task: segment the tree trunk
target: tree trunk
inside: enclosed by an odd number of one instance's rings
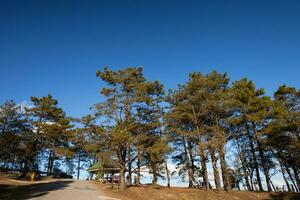
[[[140,184],[141,175],[141,157],[140,153],[141,155],[139,148],[137,151],[137,183],[135,184],[140,185],[141,183]]]
[[[252,188],[250,187],[249,178],[247,175],[244,175],[244,177],[246,185],[248,191],[252,191]]]
[[[257,178],[258,185],[259,187],[259,191],[263,191],[263,189],[260,177],[259,168],[256,156],[256,152],[254,147],[254,143],[252,135],[250,131],[249,126],[246,121],[246,125],[248,136],[251,149],[251,151],[253,159],[255,169]]]
[[[183,142],[185,157],[185,165],[188,172],[188,178],[189,186],[188,186],[189,188],[193,187],[193,178],[190,164],[188,152],[186,144],[186,141],[184,135],[182,138]]]
[[[117,153],[119,162],[120,172],[119,170],[120,182],[120,189],[121,191],[125,190],[126,186],[125,177],[126,161],[127,153],[128,148],[122,148],[124,149],[120,148],[122,149],[118,149]]]
[[[128,151],[128,185],[132,185],[132,168],[131,153],[131,147],[129,144]]]
[[[257,132],[256,125],[256,124],[252,122],[253,129],[255,138],[257,143],[259,154],[262,165],[263,171],[265,176],[267,188],[269,193],[271,190],[272,192],[272,188],[270,183],[269,170],[266,165],[266,161],[263,153],[262,145],[260,141],[260,139]]]
[[[224,190],[227,191],[231,190],[231,184],[229,183],[228,176],[227,168],[225,158],[224,148],[223,145],[220,145],[219,151],[221,167],[222,174],[222,178],[223,182]]]
[[[213,147],[209,147],[211,157],[213,169],[214,176],[215,186],[217,190],[220,190],[221,189],[220,178],[220,177],[217,165],[217,160],[215,155],[215,151],[214,151]]]
[[[250,174],[250,178],[251,190],[254,191],[255,191],[255,188],[253,182],[253,172],[252,170]]]
[[[80,160],[80,155],[78,155],[78,159],[77,168],[77,180],[79,180],[80,172],[80,164],[81,158]]]
[[[25,174],[29,171],[33,171],[34,169],[35,159],[37,148],[37,142],[39,141],[35,140],[34,140],[31,146],[31,148],[30,153],[31,151],[28,161],[28,166],[26,170]],[[39,133],[39,130],[36,132]]]
[[[228,177],[227,168],[225,158],[224,145],[226,142],[226,138],[224,134],[220,129],[219,125],[219,121],[217,117],[216,121],[217,133],[220,139],[218,147],[219,147],[219,152],[222,175],[223,185],[225,191],[231,190],[231,184],[229,184]]]
[[[91,172],[89,179],[89,180],[93,180],[94,172]]]
[[[47,168],[47,176],[50,176],[50,169],[52,154],[52,150],[50,150],[49,153],[48,161]]]
[[[54,155],[55,157],[54,152],[52,152],[52,154],[50,162],[50,167],[49,171],[50,175],[53,174],[54,162]]]
[[[125,184],[125,166],[123,165],[124,166],[120,166],[119,177],[120,175],[120,189],[121,191],[125,190],[126,185]]]
[[[291,189],[290,186],[285,174],[285,169],[284,168],[281,160],[279,160],[280,167],[282,174],[282,176],[284,180],[288,190],[290,193]]]
[[[194,176],[195,172],[195,168],[194,157],[192,149],[192,142],[190,141],[188,141],[188,152],[190,160],[191,167],[190,165],[191,171],[192,181],[195,182],[195,178]]]
[[[238,141],[236,142],[239,158],[242,165],[243,173],[244,171],[244,176],[243,176],[245,180],[246,186],[248,191],[252,191],[252,188],[250,187],[249,176],[248,177],[249,173],[246,166],[245,165],[245,157],[242,151],[241,150],[239,142]]]
[[[244,177],[246,185],[248,191],[252,191],[253,190],[250,185],[249,179],[248,172],[246,168],[242,162],[242,166],[244,173]]]
[[[167,159],[165,159],[165,167],[167,179],[167,187],[170,188],[170,178],[168,166],[167,161]]]
[[[277,192],[276,191],[276,189],[273,183],[272,184],[272,180],[270,178],[270,183],[273,189],[273,191]]]
[[[298,172],[298,169],[297,169],[293,166],[290,167],[292,168],[294,175],[297,185],[298,190],[297,188],[298,191],[300,188],[300,180]]]
[[[205,150],[202,144],[201,137],[201,131],[198,124],[197,119],[195,116],[195,111],[194,107],[192,107],[193,109],[194,118],[194,122],[196,126],[196,130],[199,135],[198,136],[198,143],[199,153],[201,160],[201,172],[203,180],[203,186],[206,190],[210,190],[210,186],[208,178],[207,168],[206,164],[207,158],[205,152]]]
[[[152,176],[153,174],[152,180],[152,184],[156,185],[157,183],[158,178],[157,169],[157,163],[155,162],[149,161],[151,162]],[[150,159],[151,161],[151,158]]]
[[[199,154],[201,158],[201,169],[203,180],[203,185],[206,190],[209,190],[210,189],[209,184],[207,169],[206,163],[207,159],[206,155],[205,154],[204,148],[201,145],[199,141]]]
[[[298,191],[297,186],[291,173],[289,168],[285,162],[284,166],[285,164],[285,169],[288,174],[290,179],[292,182],[293,186],[294,186],[296,191],[298,192],[299,190]]]

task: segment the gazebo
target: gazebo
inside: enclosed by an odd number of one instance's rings
[[[114,175],[119,173],[120,169],[120,167],[116,165],[110,164],[95,163],[92,167],[90,167],[87,171],[92,174],[97,174],[100,179],[103,183],[111,183],[111,184],[113,188],[113,183],[119,183],[119,176],[117,175],[118,176]]]

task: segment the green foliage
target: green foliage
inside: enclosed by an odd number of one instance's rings
[[[261,173],[263,174],[268,190],[272,190],[272,176],[280,170],[288,187],[291,183],[297,190],[300,186],[300,144],[299,140],[300,122],[300,91],[295,88],[284,85],[280,86],[272,98],[266,95],[264,89],[257,88],[253,82],[245,78],[231,83],[229,77],[226,73],[220,73],[213,71],[207,74],[196,72],[190,73],[188,81],[171,91],[165,96],[163,85],[157,81],[150,81],[145,78],[141,67],[129,67],[125,69],[113,70],[105,66],[103,70],[97,71],[96,76],[106,84],[99,92],[105,97],[104,101],[94,105],[93,115],[87,115],[78,120],[67,117],[63,109],[58,106],[58,101],[50,95],[42,97],[31,97],[32,106],[28,106],[23,109],[12,101],[8,101],[0,105],[0,168],[5,170],[10,169],[15,169],[23,172],[24,178],[28,172],[37,171],[42,168],[41,163],[45,162],[48,175],[52,174],[56,171],[62,173],[58,166],[64,161],[67,173],[73,174],[75,168],[79,179],[81,170],[88,166],[90,170],[96,169],[98,176],[119,170],[120,178],[120,188],[125,189],[125,172],[129,173],[127,185],[131,185],[131,176],[135,173],[138,177],[136,183],[140,184],[141,170],[147,168],[152,175],[153,184],[166,175],[169,181],[169,170],[166,163],[170,157],[176,165],[178,174],[184,179],[188,176],[189,186],[192,187],[197,181],[201,181],[204,188],[209,190],[209,183],[207,170],[208,162],[212,163],[216,188],[221,189],[220,175],[225,191],[242,184],[246,186],[248,190],[254,190],[257,183],[259,190],[263,190]],[[229,166],[227,159],[228,146],[235,156],[234,164]],[[218,170],[220,162],[221,174]]]

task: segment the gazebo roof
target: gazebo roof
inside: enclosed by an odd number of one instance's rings
[[[86,170],[89,172],[98,172],[96,171],[110,172],[110,173],[115,172],[116,173],[120,171],[120,168],[114,167],[116,168],[111,168],[107,167],[109,168],[104,168],[100,169],[102,168],[95,168]]]
[[[99,163],[95,163],[94,165],[90,167],[87,171],[90,172],[96,172],[101,171],[105,173],[109,172],[110,173],[118,173],[120,171],[120,167],[117,165],[109,163],[103,164]]]

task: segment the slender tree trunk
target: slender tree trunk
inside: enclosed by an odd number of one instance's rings
[[[132,168],[131,153],[131,147],[129,144],[128,151],[128,177],[129,175],[128,180],[128,184],[129,186],[132,185]]]
[[[251,190],[254,191],[255,191],[255,188],[253,182],[253,172],[252,170],[250,174],[250,178]]]
[[[226,191],[231,190],[231,184],[229,184],[227,169],[225,158],[224,145],[225,142],[226,144],[226,139],[224,134],[220,128],[219,125],[219,121],[217,117],[216,120],[217,133],[220,139],[219,144],[219,152],[221,168],[222,173],[222,177],[224,189]]]
[[[93,180],[94,173],[92,171],[89,178],[89,180]]]
[[[252,191],[252,188],[250,186],[249,179],[248,175],[244,175],[244,177],[246,185],[248,191]]]
[[[53,174],[54,162],[54,155],[55,157],[54,152],[52,152],[52,155],[50,161],[49,173],[50,175]]]
[[[246,163],[244,154],[241,150],[240,145],[238,141],[236,141],[236,142],[238,153],[239,158],[242,165],[242,168],[244,173],[243,178],[244,176],[246,186],[248,191],[252,191],[252,188],[250,187],[249,178],[249,173],[246,166],[245,167],[245,163]]]
[[[192,149],[192,142],[190,141],[188,141],[188,152],[190,160],[191,167],[190,165],[191,171],[192,181],[195,182],[195,178],[194,176],[195,172],[195,168],[194,157]]]
[[[290,193],[291,189],[290,186],[285,174],[285,170],[281,160],[279,160],[280,167],[282,174],[282,176],[284,180],[288,190]]]
[[[272,191],[272,188],[270,183],[269,170],[266,165],[266,161],[263,153],[262,145],[260,141],[260,139],[257,132],[256,125],[256,124],[252,122],[253,129],[255,138],[257,143],[259,154],[262,165],[263,171],[265,176],[267,188],[269,192]]]
[[[244,177],[246,185],[248,191],[252,191],[253,190],[250,185],[249,181],[249,177],[248,174],[249,174],[245,166],[244,161],[242,161],[242,166],[244,173]]]
[[[193,178],[191,169],[189,157],[185,138],[184,135],[182,138],[183,142],[185,157],[185,165],[188,172],[188,180],[190,189],[192,186],[193,188]]]
[[[199,127],[199,123],[198,123],[195,110],[193,106],[192,105],[194,119],[194,123],[196,126],[196,131],[198,135],[198,143],[199,153],[201,160],[201,172],[203,180],[203,187],[207,190],[211,189],[210,188],[209,179],[208,181],[207,165],[206,167],[207,158],[205,152],[205,150],[202,144],[201,137],[201,131]]]
[[[201,145],[201,143],[199,143],[199,152],[201,159],[201,169],[203,180],[203,185],[207,191],[208,190],[210,189],[209,184],[207,169],[206,163],[207,159],[207,158],[205,154],[204,148]]]
[[[298,190],[297,188],[298,191],[300,188],[300,180],[298,172],[298,169],[297,169],[293,166],[290,167],[292,168],[294,175],[297,185]]]
[[[263,189],[260,177],[259,168],[256,156],[256,151],[255,151],[253,138],[249,128],[249,126],[246,121],[246,125],[248,136],[251,149],[251,151],[253,159],[255,169],[257,178],[258,188],[259,186],[259,191],[263,191]]]
[[[273,191],[277,192],[276,191],[276,189],[271,179],[270,178],[270,183],[273,189]]]
[[[78,159],[77,168],[77,180],[79,180],[80,174],[80,164],[81,160],[80,155],[78,155]]]
[[[113,188],[113,183],[114,179],[113,181],[114,175],[115,174],[111,173],[111,188]]]
[[[167,159],[165,159],[165,168],[167,179],[167,187],[170,188],[170,178],[168,166],[167,161]]]
[[[240,191],[241,190],[240,187],[239,182],[237,185],[238,190]]]
[[[213,147],[209,147],[211,158],[213,169],[214,177],[215,185],[216,189],[220,190],[221,189],[220,178],[220,177],[217,165],[217,160],[215,155],[215,151],[214,151]]]
[[[49,153],[48,161],[47,168],[47,176],[50,176],[50,169],[52,154],[52,150],[50,150]]]
[[[140,184],[141,175],[141,154],[139,149],[137,149],[137,183],[135,184],[140,185],[141,183]]]
[[[25,175],[28,171],[33,171],[34,167],[36,153],[37,147],[37,142],[39,141],[35,140],[34,140],[31,146],[31,152],[28,164],[28,168],[25,173]]]
[[[225,154],[223,145],[220,145],[219,151],[221,167],[222,174],[222,178],[223,182],[224,190],[227,191],[231,190],[231,184],[229,183],[228,176],[227,168],[225,158]]]
[[[297,189],[297,186],[291,173],[289,168],[285,162],[284,166],[285,164],[285,169],[288,174],[290,179],[292,182],[293,186],[294,186],[296,191],[300,191]]]
[[[152,176],[153,174],[152,180],[152,184],[156,185],[158,180],[157,167],[157,163],[155,162],[149,161],[151,162]],[[151,157],[150,160],[152,160]]]
[[[94,154],[92,163],[91,167],[92,166],[96,163],[96,159],[97,155],[95,154]],[[91,172],[89,178],[89,180],[92,180],[93,178],[94,172]]]

